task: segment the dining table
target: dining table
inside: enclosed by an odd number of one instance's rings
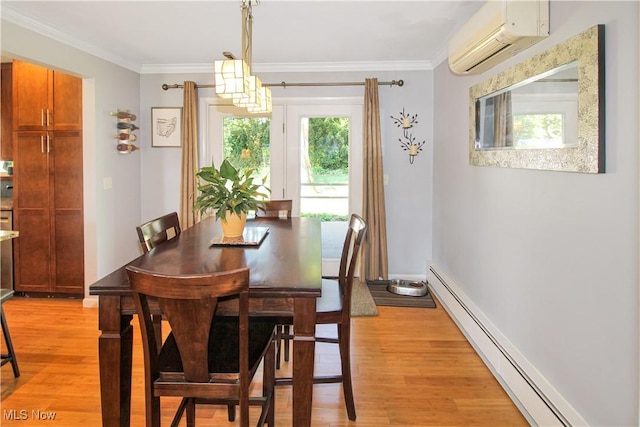
[[[244,267],[250,267],[250,310],[253,315],[278,316],[293,316],[293,345],[292,424],[297,427],[311,426],[311,416],[315,343],[316,300],[321,294],[321,220],[314,218],[264,219],[251,219],[247,221],[245,236],[260,235],[259,239],[228,241],[222,237],[219,221],[209,217],[184,230],[179,234],[117,269],[91,285],[89,293],[99,298],[99,329],[101,333],[98,340],[102,423],[105,427],[130,425],[133,327],[131,322],[136,313],[129,281],[126,272],[127,265],[133,265],[158,273],[177,274],[213,273]],[[234,313],[233,302],[218,306],[219,313]],[[152,309],[154,314],[162,315],[157,303]],[[254,231],[265,231],[264,237]]]

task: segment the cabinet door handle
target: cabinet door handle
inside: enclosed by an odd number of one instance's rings
[[[44,136],[41,136],[41,153],[45,153],[44,148]]]
[[[50,111],[48,108],[46,111],[46,126],[50,126]]]
[[[52,139],[48,133],[47,136],[47,153],[49,153],[51,148],[51,143]]]
[[[41,109],[41,126],[45,126],[45,109]]]

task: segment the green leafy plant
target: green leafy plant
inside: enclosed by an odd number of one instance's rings
[[[196,174],[199,179],[198,189],[200,193],[196,200],[194,208],[202,214],[214,209],[216,219],[226,220],[226,215],[228,211],[239,215],[257,210],[259,206],[263,204],[262,200],[267,198],[271,190],[264,185],[266,181],[266,175],[260,184],[255,184],[253,176],[257,169],[249,168],[243,170],[237,169],[226,158],[217,170],[214,165],[201,168]]]

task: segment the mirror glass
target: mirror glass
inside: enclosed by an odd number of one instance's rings
[[[514,86],[480,98],[476,100],[476,137],[475,146],[476,150],[498,149],[547,148],[556,148],[577,146],[578,84],[578,63],[574,61]]]
[[[601,25],[595,27],[517,65],[470,89],[470,163],[479,166],[496,166],[594,173],[604,172],[604,73],[603,56],[600,51],[603,41],[604,29]]]

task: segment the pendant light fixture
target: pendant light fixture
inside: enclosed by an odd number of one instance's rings
[[[241,8],[242,12],[242,59],[236,59],[228,52],[224,52],[226,60],[218,60],[214,62],[214,78],[216,94],[223,98],[231,99],[234,105],[244,108],[251,113],[261,114],[272,113],[271,90],[263,86],[261,80],[256,76],[251,75],[252,35],[252,0],[243,0]]]

